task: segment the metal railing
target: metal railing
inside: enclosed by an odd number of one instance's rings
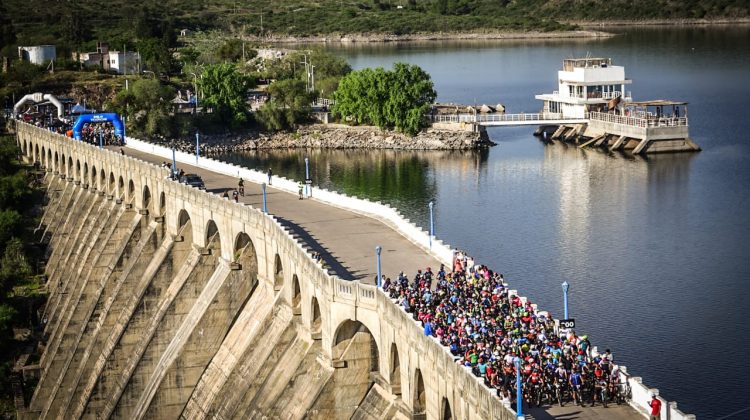
[[[632,92],[629,91],[625,92],[620,91],[604,92],[590,92],[585,94],[583,93],[580,94],[574,93],[567,96],[562,96],[559,91],[555,90],[551,95],[563,98],[590,99],[612,99],[622,97],[625,99],[632,99]]]
[[[644,128],[655,127],[669,127],[688,126],[688,121],[687,117],[661,117],[649,116],[649,114],[640,113],[635,116],[624,116],[606,113],[595,112],[591,112],[588,119],[618,124]]]
[[[478,123],[501,122],[515,122],[534,121],[557,120],[564,119],[562,113],[530,113],[508,114],[479,114],[441,114],[429,116],[432,122],[455,122]],[[576,119],[574,118],[566,118],[569,119]]]
[[[329,107],[335,104],[335,102],[333,99],[321,98],[317,98],[312,104],[313,107]]]

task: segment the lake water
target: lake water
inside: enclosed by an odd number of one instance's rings
[[[310,157],[314,184],[395,205],[421,226],[428,226],[428,203],[434,200],[437,235],[451,245],[467,250],[480,261],[503,273],[511,285],[543,308],[562,315],[562,281],[571,283],[570,312],[578,324],[578,333],[588,333],[594,345],[614,350],[615,359],[686,412],[705,418],[718,418],[750,407],[750,364],[745,353],[750,346],[750,324],[747,319],[750,302],[750,111],[750,26],[731,27],[631,28],[612,39],[581,41],[575,40],[368,45],[333,49],[358,69],[401,61],[419,65],[432,75],[441,102],[504,104],[509,113],[538,111],[541,105],[532,96],[557,90],[556,74],[564,58],[592,55],[613,58],[633,81],[630,89],[637,100],[668,98],[689,101],[690,135],[704,150],[696,154],[663,155],[644,158],[577,148],[558,144],[546,145],[532,136],[533,127],[489,129],[489,136],[499,145],[486,152],[284,151],[224,157],[249,166],[274,167],[275,173],[302,179],[305,155]],[[749,418],[750,410],[730,418]]]

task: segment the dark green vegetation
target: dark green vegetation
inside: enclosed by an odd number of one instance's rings
[[[312,102],[319,97],[331,97],[337,89],[340,79],[351,71],[351,67],[342,59],[320,50],[314,50],[305,52],[300,51],[288,55],[280,60],[272,62],[260,72],[263,78],[277,80],[268,86],[268,92],[271,99],[258,110],[256,118],[265,128],[272,131],[290,129],[300,123],[308,120]],[[314,82],[312,77],[308,77],[308,72],[301,63],[310,63],[314,64]]]
[[[0,10],[0,16],[12,23],[13,30],[8,30],[7,22],[1,22],[3,44],[15,32],[20,43],[64,43],[70,47],[85,45],[92,46],[91,42],[98,39],[107,40],[113,45],[132,44],[135,39],[159,38],[165,45],[173,44],[176,33],[174,29],[217,29],[236,34],[261,35],[306,35],[336,33],[392,33],[399,34],[444,31],[517,30],[553,30],[570,28],[561,22],[572,20],[621,20],[737,17],[748,17],[748,4],[746,0],[423,0],[293,0],[270,2],[263,0],[151,0],[130,2],[122,0],[70,0],[62,2],[57,0],[4,0],[5,10]]]
[[[350,119],[359,124],[367,124],[376,125],[382,128],[395,128],[412,136],[426,126],[425,117],[437,95],[429,75],[417,66],[397,62],[391,72],[382,68],[360,70],[350,73],[342,79],[334,96],[336,102],[332,110],[334,114],[344,119]]]
[[[0,418],[15,418],[15,410],[13,402],[14,392],[12,384],[14,374],[12,370],[15,359],[22,353],[30,353],[32,343],[29,338],[35,334],[33,325],[39,325],[36,313],[44,298],[43,279],[37,275],[43,250],[33,242],[33,228],[39,223],[35,216],[35,208],[42,199],[42,193],[37,180],[44,174],[26,166],[20,165],[17,159],[20,152],[13,137],[0,132],[0,350]]]
[[[224,124],[237,125],[247,122],[248,118],[248,112],[246,102],[246,92],[256,85],[254,77],[242,73],[235,65],[228,63],[224,63],[216,65],[208,66],[201,74],[201,78],[197,80],[197,86],[202,95],[203,106],[212,110],[213,114]]]

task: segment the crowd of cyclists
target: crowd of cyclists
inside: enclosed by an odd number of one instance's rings
[[[120,136],[115,135],[115,131],[113,125],[110,123],[98,123],[96,124],[84,124],[81,130],[81,141],[91,144],[108,146],[112,145],[119,146],[125,145],[124,144]],[[72,129],[69,129],[66,134],[70,137],[72,137]]]
[[[606,405],[612,402],[622,403],[631,397],[628,385],[620,382],[620,376],[609,349],[601,354],[594,353],[587,336],[579,336],[572,330],[560,329],[553,318],[524,298],[510,293],[502,275],[482,265],[474,265],[474,261],[464,253],[456,252],[452,271],[441,265],[436,273],[429,267],[418,271],[411,281],[402,271],[396,279],[381,278],[384,291],[409,314],[422,323],[425,335],[436,337],[453,355],[458,363],[469,369],[490,387],[496,390],[498,396],[514,402],[516,393],[516,358],[520,360],[523,400],[528,406],[549,404]]]

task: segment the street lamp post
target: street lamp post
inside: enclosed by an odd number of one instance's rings
[[[311,193],[310,189],[311,187],[309,183],[308,184],[308,180],[310,180],[309,165],[309,159],[310,158],[306,157],[304,158],[305,164],[305,187],[306,197],[310,197]]]
[[[566,281],[562,283],[562,288],[564,296],[564,319],[568,319],[568,293],[570,286],[567,282],[568,281]]]
[[[196,164],[198,164],[199,157],[200,153],[200,135],[198,131],[196,131]]]
[[[428,205],[429,206],[430,218],[430,227],[429,244],[431,250],[433,238],[435,236],[434,215],[434,202],[430,201]]]
[[[197,113],[198,102],[198,98],[197,81],[197,77],[196,73],[192,72],[190,73],[194,78],[194,84],[193,82],[194,88],[194,92],[193,92],[195,100],[195,109]]]
[[[517,419],[524,419],[523,411],[522,390],[521,358],[519,357],[515,357],[514,362],[516,370],[516,397]]]
[[[376,284],[379,289],[382,286],[381,281],[382,276],[381,273],[381,257],[382,247],[380,246],[376,246],[375,248],[377,259],[377,275]]]
[[[176,179],[177,168],[176,165],[176,154],[174,141],[171,142],[172,154],[172,179]]]
[[[267,214],[268,213],[267,208],[267,203],[266,190],[267,186],[266,183],[262,183],[261,185],[262,189],[262,195],[263,201],[262,199],[263,208],[263,212]]]

